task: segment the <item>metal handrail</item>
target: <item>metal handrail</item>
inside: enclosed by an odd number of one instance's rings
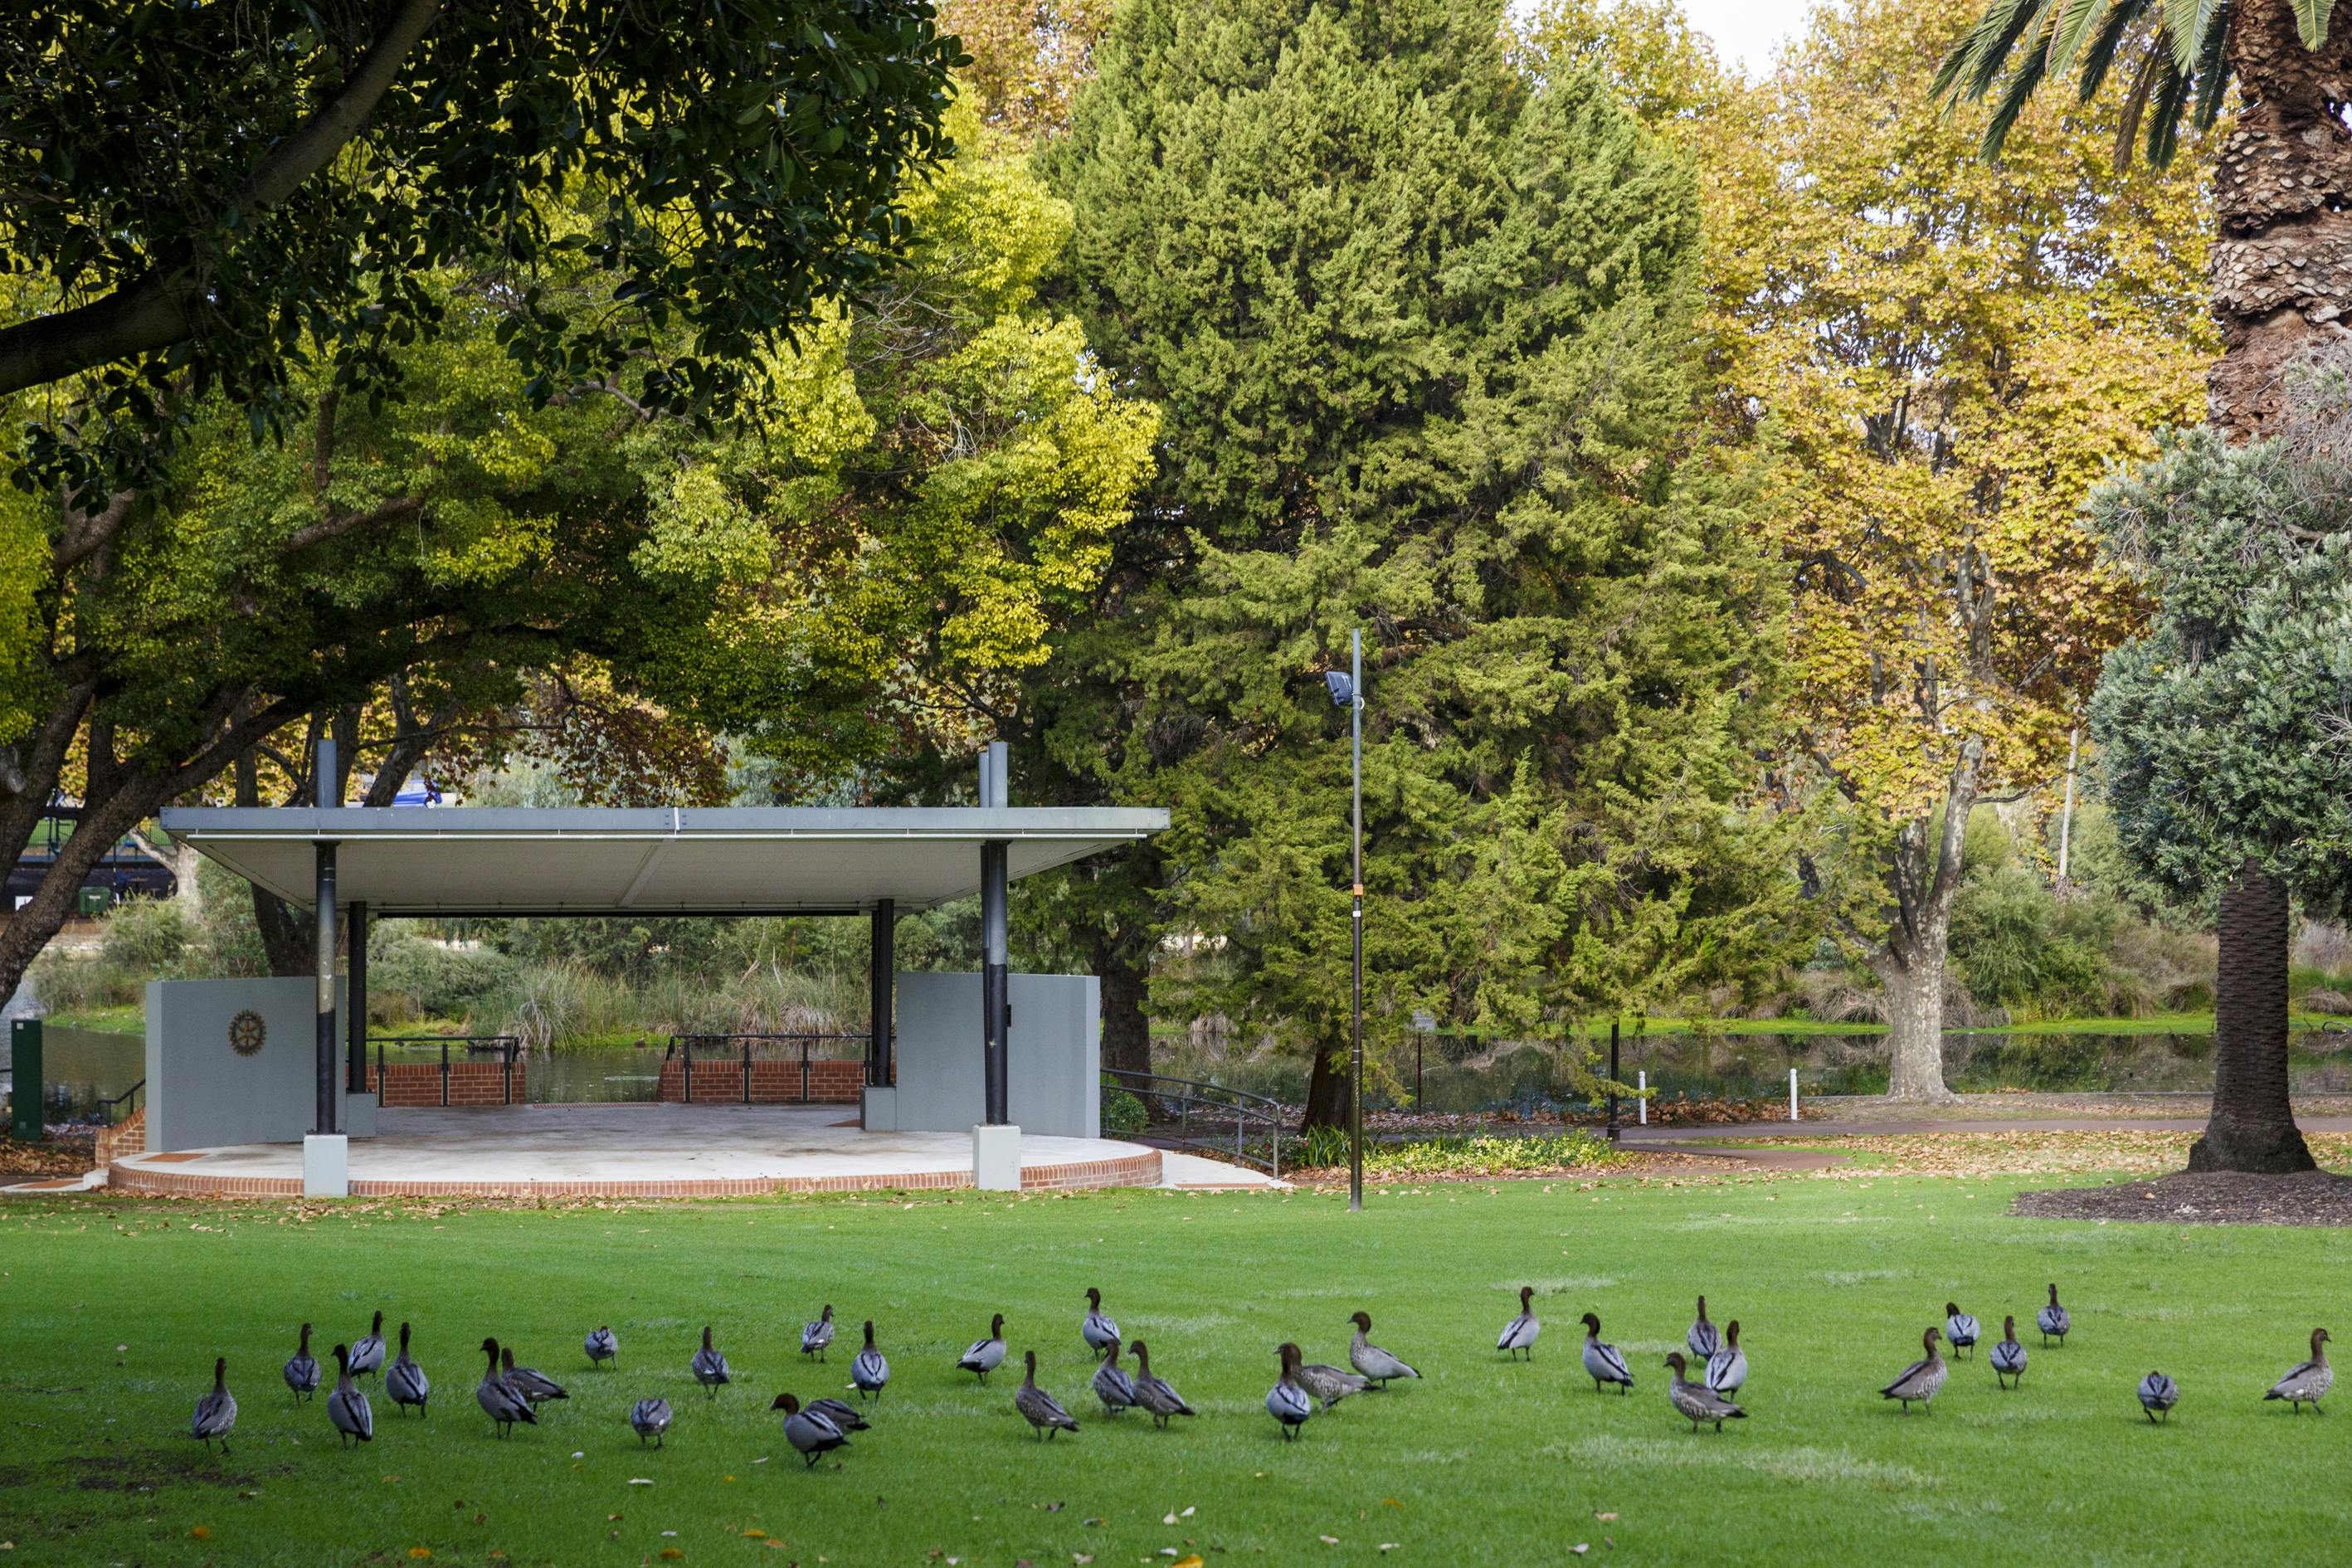
[[[97,1101],[99,1110],[110,1111],[115,1107],[121,1105],[143,1090],[145,1081],[142,1078],[121,1094],[110,1099],[102,1099]],[[106,1119],[110,1125],[119,1120],[110,1115]]]
[[[751,1070],[755,1043],[768,1041],[799,1043],[800,1104],[812,1104],[811,1044],[821,1041],[867,1042],[868,1035],[845,1032],[807,1031],[786,1033],[685,1033],[669,1036],[663,1062],[677,1058],[682,1061],[683,1103],[693,1104],[694,1047],[699,1043],[740,1044],[740,1103],[751,1104]]]
[[[1101,1068],[1102,1089],[1118,1088],[1135,1094],[1148,1105],[1154,1101],[1178,1109],[1179,1127],[1171,1141],[1186,1145],[1228,1152],[1221,1129],[1214,1138],[1192,1135],[1191,1126],[1194,1107],[1232,1115],[1234,1123],[1229,1154],[1236,1163],[1263,1168],[1277,1178],[1280,1173],[1280,1142],[1284,1122],[1282,1105],[1273,1099],[1211,1082],[1119,1068]],[[1271,1157],[1263,1163],[1247,1152],[1244,1134],[1252,1124],[1260,1125],[1271,1137]]]
[[[512,1071],[522,1043],[519,1035],[492,1035],[487,1036],[370,1037],[362,1043],[376,1046],[375,1079],[379,1102],[385,1091],[384,1047],[388,1044],[412,1045],[437,1043],[440,1047],[439,1076],[441,1106],[450,1105],[449,1074],[451,1045],[463,1045],[468,1054],[498,1053],[501,1058],[502,1104],[512,1105]]]

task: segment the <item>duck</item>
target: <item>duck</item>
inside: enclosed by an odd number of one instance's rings
[[[339,1369],[338,1382],[329,1397],[328,1407],[331,1422],[342,1436],[343,1446],[348,1447],[353,1439],[364,1444],[373,1440],[373,1412],[366,1395],[354,1384],[349,1363],[349,1352],[346,1346],[339,1344],[332,1349]]]
[[[1266,1394],[1265,1405],[1286,1440],[1292,1440],[1314,1413],[1314,1405],[1297,1377],[1302,1353],[1297,1344],[1286,1342],[1278,1347],[1280,1370],[1278,1380]]]
[[[1419,1379],[1421,1375],[1412,1365],[1368,1340],[1371,1321],[1368,1313],[1360,1310],[1350,1316],[1356,1330],[1349,1347],[1349,1361],[1352,1367],[1368,1380],[1372,1387],[1384,1390],[1391,1379],[1401,1378]]]
[[[557,1384],[533,1368],[515,1366],[510,1347],[501,1347],[501,1374],[504,1382],[533,1405],[549,1401],[568,1399],[568,1394]]]
[[[1000,1312],[992,1315],[989,1335],[972,1342],[959,1360],[958,1368],[976,1374],[983,1387],[990,1373],[1005,1360],[1006,1346],[1003,1334],[1004,1316]]]
[[[691,1358],[688,1368],[695,1379],[706,1388],[707,1396],[715,1398],[717,1388],[732,1381],[725,1356],[712,1346],[712,1330],[707,1324],[702,1331],[701,1347]]]
[[[1580,1320],[1588,1331],[1581,1352],[1584,1369],[1595,1381],[1597,1394],[1607,1384],[1620,1386],[1621,1396],[1630,1391],[1634,1383],[1628,1367],[1617,1347],[1600,1340],[1601,1322],[1596,1314],[1587,1311]]]
[[[205,1444],[208,1451],[213,1442],[219,1441],[223,1454],[228,1452],[227,1438],[236,1421],[237,1408],[236,1400],[226,1385],[226,1357],[216,1357],[213,1387],[196,1401],[192,1416],[192,1436]]]
[[[1907,1415],[1909,1403],[1917,1402],[1926,1409],[1947,1378],[1948,1367],[1937,1345],[1942,1331],[1931,1325],[1922,1336],[1923,1357],[1908,1366],[1881,1391],[1882,1397],[1901,1400],[1904,1413]]]
[[[2320,1400],[2332,1384],[2332,1368],[2322,1347],[2331,1340],[2325,1327],[2311,1331],[2311,1358],[2290,1368],[2264,1395],[2266,1400],[2288,1400],[2296,1415],[2306,1402],[2317,1411]]]
[[[2152,1424],[2161,1420],[2168,1422],[2168,1412],[2178,1403],[2179,1392],[2176,1381],[2158,1371],[2152,1371],[2138,1383],[2137,1394],[2145,1413]]]
[[[1532,1352],[1541,1327],[1531,1308],[1532,1286],[1526,1286],[1519,1290],[1521,1312],[1506,1325],[1496,1342],[1496,1351],[1508,1352],[1515,1358],[1524,1350],[1528,1360],[1532,1360]]]
[[[1081,1322],[1081,1334],[1086,1343],[1099,1356],[1121,1338],[1118,1323],[1103,1314],[1100,1309],[1100,1293],[1097,1289],[1090,1287],[1085,1291],[1090,1307]]]
[[[1716,1325],[1708,1318],[1704,1295],[1696,1298],[1696,1317],[1686,1332],[1685,1342],[1691,1354],[1703,1364],[1721,1347],[1720,1334]]]
[[[1036,1431],[1041,1440],[1050,1440],[1060,1429],[1077,1431],[1078,1425],[1053,1395],[1037,1386],[1035,1380],[1036,1353],[1030,1350],[1024,1352],[1025,1373],[1024,1381],[1013,1397],[1016,1410]]]
[[[480,1346],[487,1358],[487,1371],[477,1389],[478,1405],[493,1419],[498,1436],[507,1437],[516,1423],[536,1425],[536,1416],[528,1399],[506,1384],[500,1373],[500,1347],[495,1338],[486,1338]]]
[[[1708,1359],[1703,1370],[1703,1380],[1706,1387],[1727,1398],[1736,1394],[1743,1385],[1748,1373],[1747,1359],[1739,1344],[1739,1325],[1738,1320],[1732,1320],[1724,1326],[1723,1342],[1715,1354]]]
[[[354,1377],[380,1372],[385,1357],[385,1344],[382,1332],[383,1315],[380,1310],[374,1312],[371,1331],[358,1339],[350,1348],[350,1371]]]
[[[1193,1416],[1197,1414],[1172,1386],[1150,1371],[1147,1342],[1138,1340],[1130,1348],[1136,1359],[1138,1370],[1133,1379],[1136,1404],[1151,1415],[1157,1426],[1165,1429],[1171,1417],[1177,1415]]]
[[[2028,1351],[2016,1337],[2013,1316],[2004,1316],[2003,1340],[1990,1350],[1989,1360],[1996,1373],[1998,1385],[2005,1388],[2021,1384],[2027,1366]]]
[[[425,1413],[429,1394],[429,1381],[424,1371],[412,1358],[410,1352],[411,1325],[404,1321],[400,1326],[397,1356],[384,1375],[384,1385],[400,1415],[412,1405]]]
[[[283,1373],[284,1379],[297,1401],[313,1398],[321,1380],[321,1367],[309,1349],[313,1326],[306,1321],[300,1327],[298,1352],[284,1363]]]
[[[2071,1327],[2070,1314],[2059,1302],[2056,1284],[2049,1285],[2049,1302],[2037,1312],[2036,1322],[2046,1347],[2051,1337],[2057,1337],[2062,1349]]]
[[[864,1347],[853,1360],[851,1370],[852,1382],[862,1398],[878,1399],[889,1378],[887,1361],[876,1346],[875,1326],[871,1319],[863,1322]]]
[[[813,1409],[803,1409],[793,1394],[785,1393],[778,1394],[770,1408],[784,1413],[784,1434],[793,1448],[803,1458],[806,1468],[813,1468],[823,1454],[848,1445],[847,1436],[831,1418]]]
[[[805,1408],[824,1415],[846,1434],[869,1429],[870,1424],[857,1409],[837,1398],[821,1397],[811,1402]]]
[[[1115,1417],[1136,1404],[1136,1394],[1132,1380],[1119,1365],[1120,1342],[1114,1338],[1106,1349],[1103,1361],[1093,1375],[1090,1385],[1104,1406],[1108,1416]]]
[[[1368,1387],[1369,1380],[1361,1375],[1322,1363],[1307,1363],[1296,1368],[1295,1376],[1300,1386],[1319,1401],[1324,1410],[1328,1410],[1339,1401]]]
[[[617,1367],[617,1338],[608,1326],[601,1326],[588,1333],[583,1342],[584,1352],[593,1366],[603,1367],[607,1362]]]
[[[833,1307],[828,1303],[823,1307],[819,1319],[805,1324],[801,1336],[801,1352],[804,1356],[814,1355],[822,1362],[825,1352],[834,1339]]]
[[[1945,1332],[1947,1342],[1955,1352],[1972,1352],[1980,1335],[1979,1323],[1974,1316],[1961,1311],[1956,1303],[1948,1301],[1946,1306],[1947,1319]]]
[[[1678,1412],[1692,1421],[1694,1433],[1701,1423],[1711,1423],[1718,1434],[1725,1419],[1746,1419],[1748,1413],[1736,1403],[1703,1384],[1691,1382],[1685,1375],[1685,1359],[1680,1352],[1669,1352],[1664,1362],[1673,1373],[1668,1391],[1671,1404]]]
[[[642,1446],[649,1437],[656,1447],[664,1447],[663,1438],[673,1419],[672,1407],[667,1400],[660,1397],[647,1397],[636,1400],[630,1412],[629,1423],[640,1436]]]

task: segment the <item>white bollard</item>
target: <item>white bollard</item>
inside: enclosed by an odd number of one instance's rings
[[[1646,1071],[1637,1072],[1637,1087],[1640,1092],[1637,1101],[1637,1115],[1638,1124],[1646,1125]]]
[[[1800,1120],[1798,1103],[1798,1070],[1791,1067],[1789,1073],[1790,1091],[1790,1121],[1795,1121]]]

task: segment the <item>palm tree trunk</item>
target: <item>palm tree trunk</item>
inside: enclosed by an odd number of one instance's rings
[[[2293,1119],[2287,1075],[2288,978],[2288,900],[2285,889],[2250,859],[2221,896],[2219,909],[2214,1093],[2208,1129],[2189,1152],[2189,1168],[2193,1171],[2291,1172],[2315,1169],[2315,1161]]]
[[[2352,184],[2352,138],[2336,111],[2352,92],[2352,8],[2339,13],[2323,48],[2307,50],[2299,37],[2291,0],[2238,0],[2228,46],[2243,106],[2215,164],[2213,192],[2219,232],[2208,263],[2212,309],[2224,338],[2225,353],[2208,374],[2209,417],[2235,438],[2270,434],[2283,410],[2282,370],[2292,359],[2315,344],[2349,336],[2343,316],[2352,302],[2352,214],[2339,209]]]

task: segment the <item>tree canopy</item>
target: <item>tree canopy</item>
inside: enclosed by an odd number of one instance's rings
[[[197,399],[217,393],[258,431],[280,431],[313,384],[380,395],[403,380],[408,344],[443,330],[452,302],[440,268],[460,268],[465,290],[500,300],[497,349],[520,369],[534,401],[628,373],[637,400],[668,413],[714,416],[735,406],[769,353],[792,339],[819,304],[868,281],[904,228],[892,199],[902,172],[934,159],[953,48],[921,0],[748,0],[717,8],[396,0],[248,0],[229,17],[216,5],[46,0],[0,16],[1,252],[10,286],[0,337],[0,396],[67,383],[63,398],[15,404],[26,437],[19,480],[80,494],[148,483]],[[555,274],[584,270],[595,287],[559,289]]]
[[[833,780],[912,738],[962,735],[1085,598],[1147,467],[1154,416],[1092,371],[1076,327],[1037,308],[1035,279],[1067,232],[1067,212],[961,110],[966,153],[908,195],[905,253],[856,301],[821,300],[795,346],[765,356],[740,427],[706,429],[639,397],[645,368],[538,400],[499,343],[511,313],[535,308],[450,268],[431,275],[443,327],[402,349],[406,395],[379,402],[343,392],[320,359],[293,389],[316,408],[302,442],[253,442],[239,406],[219,394],[198,402],[167,482],[123,498],[100,544],[77,551],[72,510],[49,493],[12,492],[0,511],[26,593],[0,631],[0,719],[20,742],[13,791],[0,799],[0,843],[16,855],[53,789],[67,788],[87,813],[34,903],[0,935],[0,987],[12,985],[94,856],[164,801],[204,790],[237,762],[236,788],[308,787],[299,756],[253,768],[278,730],[351,716],[344,761],[415,763],[419,736],[459,755],[499,729],[585,772],[656,754],[645,728],[719,737]],[[604,280],[592,259],[561,251],[541,298],[556,308],[593,310]],[[621,720],[594,742],[563,721],[583,701]],[[634,784],[659,799],[694,798],[698,779],[654,773]]]

